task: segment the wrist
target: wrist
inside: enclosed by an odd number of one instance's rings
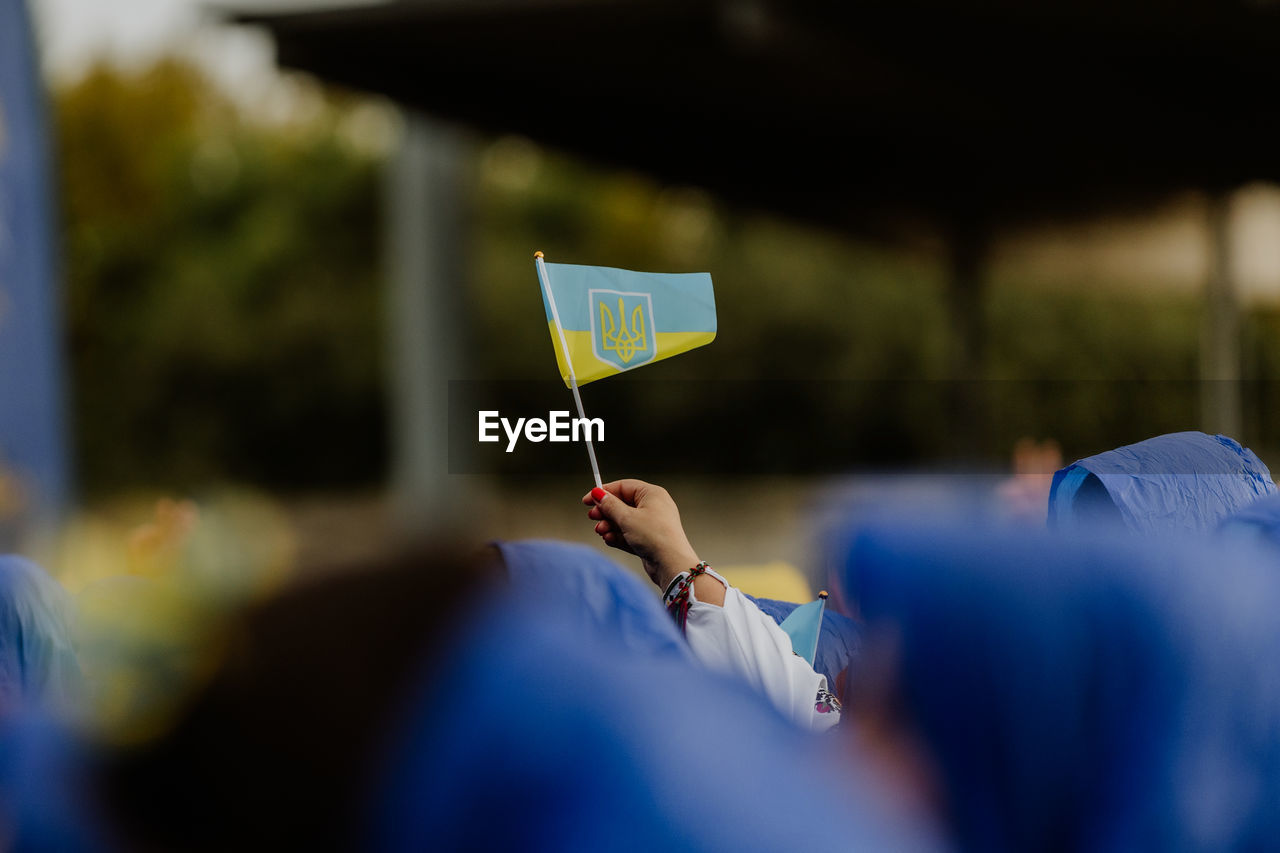
[[[663,591],[663,605],[674,618],[682,633],[686,628],[690,608],[695,598],[700,601],[694,594],[695,583],[706,576],[711,567],[705,562],[700,562],[689,570],[683,571],[674,575]],[[712,600],[707,603],[723,607],[724,599],[722,594],[717,597],[713,589],[701,591],[711,593]],[[718,584],[713,584],[712,588],[720,588]]]
[[[670,555],[666,555],[646,567],[651,578],[659,588],[665,590],[669,585],[672,579],[682,572],[689,571],[701,562],[699,558],[692,548],[687,548]]]

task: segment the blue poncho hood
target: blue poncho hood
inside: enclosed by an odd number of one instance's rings
[[[1212,532],[1224,518],[1264,496],[1277,492],[1268,469],[1254,453],[1229,437],[1195,432],[1183,432],[1164,435],[1082,459],[1054,473],[1048,509],[1048,525],[1063,529],[1119,527],[1143,534]]]
[[[0,556],[0,712],[27,703],[62,705],[76,700],[81,686],[81,677],[71,638],[69,597],[59,583],[33,562],[15,556]]]

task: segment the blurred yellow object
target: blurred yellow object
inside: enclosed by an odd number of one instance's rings
[[[245,603],[266,597],[286,582],[296,561],[297,541],[288,517],[271,499],[249,491],[224,489],[207,495],[201,503],[164,497],[122,496],[68,523],[55,547],[60,580],[76,597],[76,644],[88,691],[81,721],[99,737],[113,743],[139,743],[163,733],[190,696],[213,672],[225,648],[228,616]]]
[[[813,600],[814,596],[811,587],[801,572],[793,565],[779,560],[759,565],[715,566],[715,570],[725,577],[731,584],[743,592],[756,597],[803,603]]]
[[[134,575],[121,575],[90,582],[76,596],[76,643],[88,690],[83,722],[108,741],[123,743],[141,742],[162,733],[190,695],[213,671],[221,652],[220,614],[172,578],[158,579]]]
[[[199,518],[198,508],[193,501],[162,498],[157,501],[153,518],[137,527],[130,533],[127,541],[128,567],[131,574],[154,578],[170,576],[176,571]]]

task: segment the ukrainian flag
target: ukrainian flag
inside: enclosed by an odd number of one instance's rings
[[[827,594],[824,590],[815,601],[798,607],[778,625],[791,639],[794,653],[801,657],[812,666],[815,662],[818,643],[824,616]]]
[[[716,333],[716,314],[710,273],[673,274],[643,273],[605,267],[544,263],[556,309],[554,313],[543,288],[543,302],[562,379],[569,385],[570,377],[555,320],[557,312],[579,385],[658,361],[712,342]]]

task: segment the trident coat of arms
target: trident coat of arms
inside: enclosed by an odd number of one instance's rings
[[[650,294],[593,289],[588,291],[592,329],[592,350],[596,358],[621,370],[626,370],[651,362],[656,356],[656,339],[653,320],[652,298]]]

